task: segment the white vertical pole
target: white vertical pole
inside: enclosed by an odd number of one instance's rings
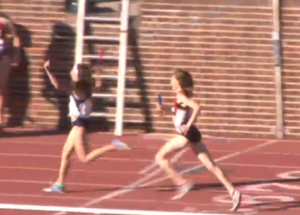
[[[82,59],[84,42],[83,40],[85,24],[85,16],[86,4],[86,0],[78,0],[77,7],[77,13],[76,32],[76,38],[75,57],[75,64],[82,63]]]
[[[125,83],[126,78],[127,62],[127,52],[128,46],[127,48],[128,36],[129,17],[130,5],[130,0],[122,0],[121,20],[120,33],[119,57],[118,81],[117,96],[117,109],[116,113],[115,130],[115,135],[120,136],[122,135],[123,131],[123,123],[124,107],[125,87],[126,81]]]
[[[283,119],[284,121],[283,110],[283,105],[282,72],[282,65],[281,46],[281,42],[280,33],[281,28],[280,24],[281,20],[281,7],[280,0],[272,0],[273,18],[273,33],[272,38],[274,45],[274,57],[275,77],[276,99],[276,136],[279,140],[284,138],[284,130],[283,123],[284,125]]]

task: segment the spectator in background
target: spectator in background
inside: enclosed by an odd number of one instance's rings
[[[7,91],[8,84],[8,80],[9,76],[12,66],[17,66],[19,61],[19,56],[18,52],[20,47],[20,40],[16,32],[14,24],[10,18],[1,14],[0,19],[0,134],[4,132],[3,130],[4,116],[4,104]]]

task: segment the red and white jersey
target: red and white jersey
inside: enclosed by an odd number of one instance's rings
[[[174,105],[172,109],[172,110],[174,114],[173,121],[176,131],[181,132],[181,131],[180,127],[188,122],[191,116],[191,109],[187,106],[182,103],[181,103],[176,100],[175,99]]]

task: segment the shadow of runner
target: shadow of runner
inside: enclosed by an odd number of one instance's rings
[[[15,50],[19,53],[16,53],[19,60],[19,64],[15,67],[12,68],[9,79],[8,87],[9,99],[7,99],[6,105],[9,116],[6,123],[7,127],[22,127],[25,121],[32,121],[27,113],[30,101],[30,85],[29,81],[30,77],[29,70],[30,66],[30,62],[23,48],[31,47],[32,42],[31,39],[31,32],[24,26],[19,24],[15,24],[15,26],[17,33],[20,38],[21,42],[21,46],[19,50]]]
[[[45,56],[44,60],[50,60],[50,69],[60,82],[69,82],[65,84],[70,84],[71,80],[70,79],[69,74],[73,67],[74,56],[75,46],[75,38],[76,34],[74,31],[73,27],[66,23],[62,22],[56,22],[53,26],[51,41]],[[51,84],[48,77],[44,71],[40,71],[43,77],[45,87],[42,91],[42,95],[51,103],[56,106],[59,112],[58,117],[57,129],[69,128],[70,125],[68,115],[68,100],[69,96],[68,92],[64,92],[55,90]]]

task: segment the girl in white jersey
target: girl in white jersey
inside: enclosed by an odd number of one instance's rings
[[[192,90],[194,86],[192,76],[186,71],[180,70],[176,70],[171,80],[172,89],[176,92],[176,98],[173,109],[174,115],[173,120],[175,128],[178,134],[161,148],[156,155],[156,161],[178,188],[178,194],[173,197],[172,200],[180,199],[192,189],[193,183],[185,179],[174,170],[169,159],[169,155],[174,152],[182,149],[186,147],[190,147],[198,158],[204,164],[207,169],[215,175],[226,188],[233,200],[233,205],[231,209],[233,212],[240,206],[241,200],[241,193],[237,191],[214,161],[205,145],[201,141],[201,134],[197,127],[194,124],[200,111],[200,105],[192,97]],[[166,112],[170,109],[158,103],[158,109],[162,112]]]
[[[72,127],[62,151],[62,158],[58,177],[56,181],[51,187],[44,189],[45,192],[65,192],[65,187],[64,183],[68,172],[70,164],[70,158],[74,151],[75,151],[80,161],[84,163],[88,163],[95,160],[106,153],[120,149],[120,150],[129,149],[127,145],[117,140],[111,141],[113,143],[94,150],[88,153],[87,150],[87,129],[89,125],[89,117],[92,111],[92,85],[91,70],[87,65],[81,64],[75,66],[70,74],[74,86],[61,86],[55,77],[50,72],[48,68],[49,66],[49,61],[47,61],[44,66],[45,70],[49,77],[51,82],[56,89],[61,90],[66,90],[70,92],[69,111],[69,115],[71,119]]]

